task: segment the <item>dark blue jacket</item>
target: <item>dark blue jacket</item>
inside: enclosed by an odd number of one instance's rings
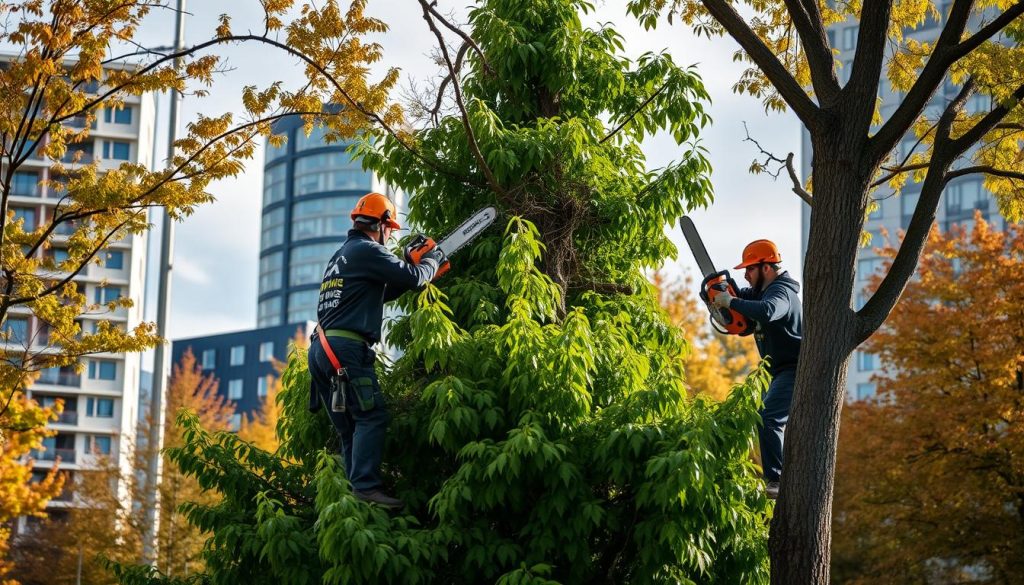
[[[380,340],[384,305],[406,291],[423,288],[431,281],[438,268],[437,262],[432,259],[425,259],[418,265],[408,263],[359,230],[353,229],[348,232],[348,238],[333,256],[327,266],[321,285],[317,314],[322,329],[343,329],[359,333],[371,344]]]
[[[768,370],[772,376],[783,370],[796,368],[802,337],[802,308],[798,293],[800,285],[785,271],[780,274],[762,291],[758,292],[751,288],[743,288],[738,293],[738,297],[731,302],[730,307],[756,323],[755,341],[762,358],[770,358]]]

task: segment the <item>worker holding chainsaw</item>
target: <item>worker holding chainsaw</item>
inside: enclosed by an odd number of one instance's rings
[[[748,244],[742,253],[742,261],[735,269],[744,269],[749,288],[740,289],[734,298],[726,289],[711,297],[711,303],[721,309],[730,309],[755,322],[754,336],[760,356],[768,360],[768,371],[772,379],[763,400],[762,421],[759,438],[763,471],[769,497],[777,498],[783,463],[784,430],[788,420],[802,335],[802,314],[798,282],[789,275],[788,271],[780,271],[781,255],[773,242],[761,239]]]
[[[395,299],[404,292],[423,288],[448,268],[449,262],[441,248],[434,245],[407,249],[404,260],[395,255],[385,245],[399,225],[394,204],[383,194],[369,193],[359,200],[350,215],[355,225],[328,264],[321,284],[318,308],[318,326],[308,353],[308,361],[311,378],[310,410],[325,406],[340,438],[345,471],[357,498],[389,508],[402,508],[403,502],[382,492],[380,472],[386,428],[390,420],[375,371],[375,351],[370,347],[381,339],[384,304]]]

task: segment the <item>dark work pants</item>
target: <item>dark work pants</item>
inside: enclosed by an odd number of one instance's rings
[[[380,473],[386,430],[391,417],[386,408],[374,367],[376,354],[367,344],[344,338],[329,337],[328,341],[337,358],[347,370],[351,381],[347,386],[347,412],[335,412],[331,410],[331,391],[330,378],[335,371],[318,338],[314,337],[308,353],[308,361],[313,387],[340,437],[342,454],[346,474],[354,490],[363,491],[379,489],[381,485]],[[368,378],[372,381],[373,408],[366,410],[360,407],[355,380]]]
[[[773,376],[768,389],[763,398],[763,408],[760,413],[762,420],[762,425],[759,431],[759,440],[764,479],[770,482],[780,481],[783,463],[783,456],[784,434],[789,414],[795,382],[795,369],[787,369],[777,373]]]

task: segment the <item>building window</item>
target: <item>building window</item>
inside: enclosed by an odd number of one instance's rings
[[[359,198],[354,196],[315,199],[297,202],[293,206],[291,240],[296,241],[320,237],[344,237],[352,224],[350,214]]]
[[[12,185],[11,194],[16,196],[37,197],[40,195],[39,181],[39,176],[37,172],[16,171],[12,180]]]
[[[859,260],[857,269],[858,279],[863,282],[870,280],[872,276],[876,274],[883,266],[883,259],[875,257],[876,258],[867,258]]]
[[[105,304],[113,302],[121,298],[121,287],[99,287],[95,289],[95,302],[99,304]]]
[[[262,218],[261,239],[261,250],[284,243],[284,234],[285,212],[284,208],[278,208],[264,213]]]
[[[244,387],[242,379],[231,379],[228,384],[228,398],[232,400],[240,400],[243,396],[243,391]]]
[[[300,151],[328,146],[324,141],[324,136],[327,130],[324,126],[314,127],[307,137],[303,129],[296,130],[296,151]],[[344,146],[344,143],[336,143],[330,146]]]
[[[275,252],[260,258],[260,269],[259,292],[261,295],[278,289],[282,287],[283,265],[283,252]]]
[[[124,251],[108,251],[104,253],[104,266],[109,269],[117,269],[119,270],[124,268]]]
[[[853,50],[856,46],[859,27],[857,26],[853,26],[842,29],[842,50]]]
[[[285,139],[280,146],[273,146],[268,141],[265,151],[265,161],[268,163],[284,156],[288,153],[289,136],[290,132],[286,132],[282,133],[279,133],[284,135]]]
[[[241,414],[237,413],[231,415],[229,425],[230,430],[234,431],[238,431],[240,429],[241,421]]]
[[[12,207],[15,221],[20,220],[24,221],[23,228],[24,232],[30,232],[36,230],[36,209],[30,208]]]
[[[290,252],[289,283],[291,287],[307,284],[321,283],[325,267],[338,248],[338,244],[334,242],[326,242],[326,243],[298,246],[293,247]]]
[[[294,175],[294,195],[299,196],[312,193],[326,192],[344,190],[369,191],[372,186],[372,173],[364,170],[345,153],[326,153],[301,158],[296,161]]]
[[[308,320],[315,321],[317,313],[317,305],[319,297],[319,292],[316,288],[311,290],[301,291],[289,294],[288,303],[288,323],[295,323]]]
[[[108,108],[104,108],[104,122],[110,124],[121,124],[128,125],[132,124],[132,106],[126,106],[120,109]]]
[[[909,226],[910,221],[916,208],[920,196],[920,192],[903,192],[900,196],[902,222],[901,227],[905,229]]]
[[[94,142],[85,142],[67,145],[65,155],[61,158],[62,162],[73,163],[80,163],[84,164],[92,161],[94,149]]]
[[[266,206],[272,203],[283,200],[286,195],[287,173],[287,166],[284,164],[279,164],[265,171],[264,180],[263,205]]]
[[[2,329],[7,343],[11,343],[24,345],[28,339],[28,318],[9,317],[4,321]]]
[[[112,418],[114,415],[114,400],[111,398],[97,398],[87,397],[86,416],[101,418]]]
[[[874,397],[876,393],[876,384],[872,383],[859,383],[856,387],[856,400],[865,400]]]
[[[268,380],[266,376],[262,376],[257,379],[257,394],[259,397],[263,397],[267,396],[268,388]]]
[[[110,436],[98,435],[89,435],[88,442],[89,451],[94,454],[105,455],[110,455],[112,451],[112,439]]]
[[[202,351],[201,356],[201,366],[203,370],[211,369],[215,369],[216,353],[216,349],[207,349]]]
[[[262,342],[259,346],[259,358],[261,362],[268,362],[273,360],[274,343],[271,340],[266,342]]]
[[[244,365],[245,359],[245,345],[239,345],[237,346],[231,346],[230,352],[229,365],[234,366]]]
[[[130,160],[130,142],[121,141],[105,140],[103,144],[103,154],[105,159],[117,160],[121,160],[125,161]]]
[[[876,359],[874,354],[869,353],[862,351],[857,351],[858,371],[863,372],[868,372],[876,370]]]
[[[108,380],[116,380],[117,367],[116,362],[104,360],[93,359],[89,361],[88,374],[89,379]]]
[[[986,192],[982,189],[981,182],[968,180],[955,183],[948,186],[944,192],[947,217],[957,217],[961,216],[972,217],[975,210],[987,211],[989,207],[989,199]]]
[[[276,296],[258,302],[258,313],[257,326],[261,327],[281,325],[282,300],[281,296]]]

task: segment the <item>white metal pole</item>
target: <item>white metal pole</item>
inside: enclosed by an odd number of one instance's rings
[[[155,565],[158,557],[159,511],[159,486],[162,467],[161,453],[163,442],[164,416],[164,394],[170,370],[169,344],[163,343],[156,347],[154,359],[153,384],[149,407],[150,429],[147,446],[150,452],[147,471],[145,516],[143,546],[143,563]],[[156,322],[158,336],[166,340],[169,318],[169,303],[173,250],[174,223],[164,208],[163,215]],[[173,159],[178,126],[180,94],[172,89],[169,93],[170,100],[168,132],[168,165]],[[174,50],[176,54],[184,48],[184,30],[185,0],[177,0]],[[180,66],[180,59],[175,59],[175,67]]]

